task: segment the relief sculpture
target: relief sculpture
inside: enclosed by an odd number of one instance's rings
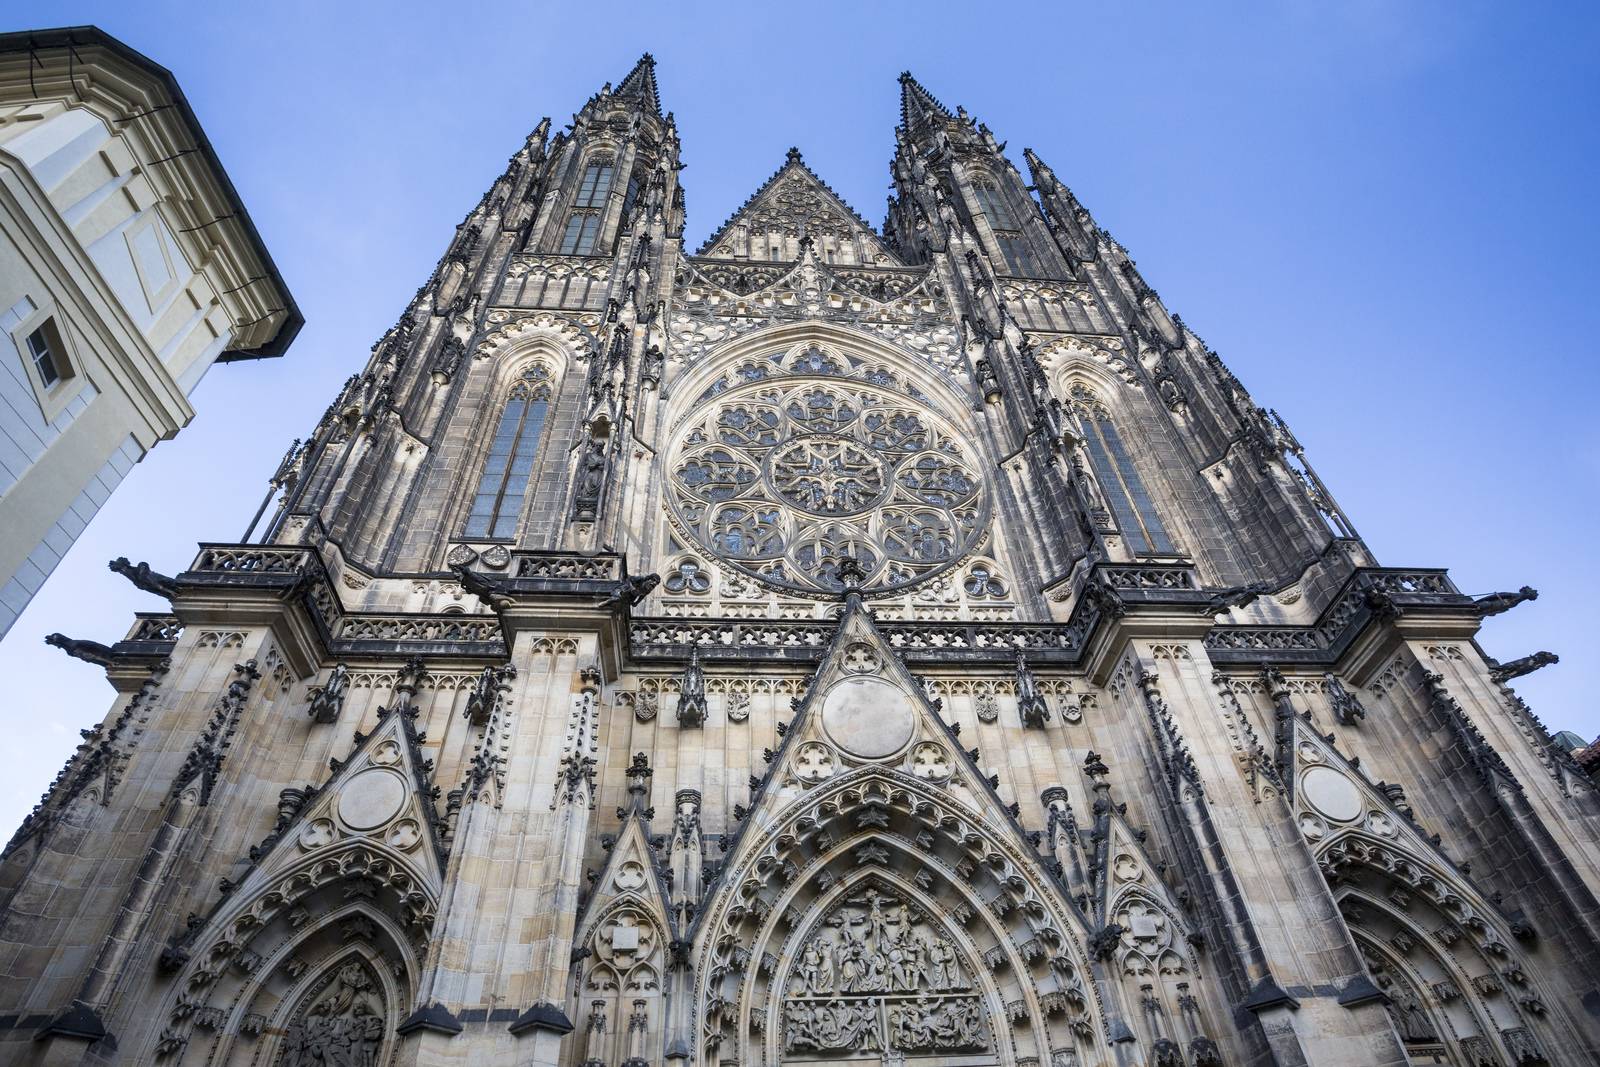
[[[918,1054],[985,1050],[989,1047],[981,999],[973,993],[961,952],[921,910],[885,890],[875,887],[845,898],[820,923],[799,952],[790,975],[783,1019],[783,1050],[801,1060],[832,1052],[896,1052]]]

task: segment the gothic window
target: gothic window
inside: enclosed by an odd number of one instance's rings
[[[973,183],[974,195],[994,234],[1001,254],[1010,273],[1018,275],[1033,275],[1039,272],[1026,240],[1021,232],[1021,224],[993,180],[983,177]]]
[[[838,569],[847,557],[864,567],[868,589],[904,587],[960,563],[974,550],[986,529],[987,497],[965,437],[943,417],[909,395],[865,381],[839,355],[808,347],[787,364],[788,380],[749,377],[707,397],[680,429],[669,465],[669,504],[680,528],[736,570],[781,588],[811,592],[839,588]]]
[[[574,204],[578,208],[603,208],[612,183],[614,164],[609,159],[596,159],[588,164],[580,184]]]
[[[1161,521],[1154,504],[1128,453],[1108,412],[1093,395],[1081,386],[1072,388],[1070,407],[1087,450],[1092,471],[1118,527],[1134,555],[1171,555],[1176,551]]]
[[[996,230],[1017,230],[1019,227],[1015,216],[1005,202],[994,182],[986,178],[974,182],[974,194],[991,227]]]
[[[575,210],[569,218],[564,232],[560,249],[562,254],[586,255],[593,252],[599,228],[600,218],[599,213],[595,211]]]
[[[612,185],[614,165],[609,159],[595,159],[588,164],[579,185],[563,236],[560,250],[562,254],[588,255],[594,252],[604,207]]]
[[[526,370],[512,388],[490,446],[466,525],[465,536],[473,538],[510,538],[514,535],[533,472],[551,395],[551,372],[543,364],[535,364]]]

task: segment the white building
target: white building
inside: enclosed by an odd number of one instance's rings
[[[172,74],[96,28],[81,27],[0,35],[0,635],[4,634],[111,492],[151,447],[177,433],[195,414],[187,398],[213,363],[281,355],[303,321],[245,209]]]

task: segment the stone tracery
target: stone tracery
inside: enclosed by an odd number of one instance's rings
[[[945,570],[970,554],[982,537],[989,504],[973,458],[954,426],[894,375],[812,346],[784,360],[748,361],[712,384],[678,435],[678,446],[669,465],[671,507],[678,521],[700,544],[745,574],[776,588],[814,593],[837,588],[836,569],[845,558],[855,558],[868,572],[867,588],[882,591],[909,586]]]

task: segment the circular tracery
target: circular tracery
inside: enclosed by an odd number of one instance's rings
[[[985,527],[987,500],[972,456],[953,427],[919,400],[860,380],[776,380],[745,375],[744,383],[707,395],[681,429],[669,468],[669,502],[679,522],[699,543],[737,569],[778,588],[815,593],[839,589],[837,570],[844,558],[855,558],[868,575],[863,587],[877,592],[907,586],[955,564],[975,547]]]

